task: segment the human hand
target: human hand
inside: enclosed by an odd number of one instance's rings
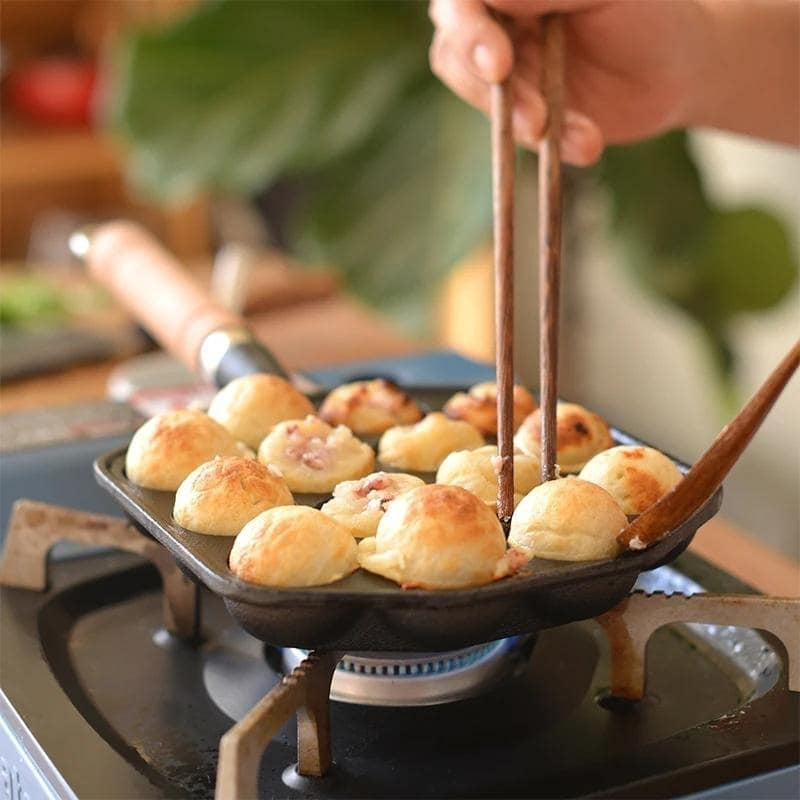
[[[516,140],[523,145],[535,149],[546,125],[546,106],[539,90],[542,48],[541,17],[552,12],[565,13],[566,68],[565,73],[566,104],[561,145],[562,159],[576,165],[589,165],[598,159],[605,144],[637,140],[686,123],[691,118],[692,86],[697,81],[698,59],[706,43],[707,17],[703,4],[694,0],[664,0],[657,2],[625,0],[431,0],[430,15],[436,28],[430,56],[433,71],[464,100],[487,112],[489,105],[489,84],[510,78],[514,97],[513,126]],[[491,9],[505,15],[503,25],[492,16]]]

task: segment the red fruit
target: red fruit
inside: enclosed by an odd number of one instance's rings
[[[85,125],[91,123],[97,79],[97,71],[94,63],[72,58],[48,58],[19,67],[8,76],[6,90],[6,99],[13,110],[35,121],[51,125]]]

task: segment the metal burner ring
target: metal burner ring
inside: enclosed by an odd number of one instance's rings
[[[411,706],[443,704],[474,695],[489,689],[508,673],[518,658],[521,644],[527,637],[511,637],[458,650],[441,653],[392,653],[348,654],[343,657],[336,669],[331,688],[331,699],[342,702],[378,706]],[[283,653],[284,670],[289,671],[307,656],[308,651],[297,648],[287,648]]]

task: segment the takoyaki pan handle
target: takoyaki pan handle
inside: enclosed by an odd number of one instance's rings
[[[190,368],[220,386],[239,376],[256,372],[265,372],[287,377],[286,371],[272,353],[259,342],[241,317],[223,307],[141,225],[125,220],[118,220],[83,229],[71,237],[70,246],[74,254],[82,258],[94,278],[111,291],[115,297],[142,325],[162,347]]]

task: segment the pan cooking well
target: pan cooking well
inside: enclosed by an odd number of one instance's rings
[[[125,449],[100,457],[95,464],[95,476],[138,526],[163,544],[185,569],[223,599],[233,617],[253,636],[275,645],[355,651],[439,651],[463,647],[516,634],[526,633],[605,613],[628,594],[641,571],[649,570],[673,560],[686,548],[697,529],[717,512],[721,503],[721,489],[688,520],[647,550],[627,552],[617,559],[591,562],[562,562],[533,559],[519,574],[481,587],[443,591],[403,590],[391,581],[361,570],[333,584],[306,588],[269,588],[241,581],[228,570],[227,561],[233,538],[198,535],[182,528],[172,521],[173,493],[143,489],[128,481],[124,473]],[[623,444],[644,444],[617,429],[614,438]],[[318,505],[320,497],[296,495],[296,502]]]

